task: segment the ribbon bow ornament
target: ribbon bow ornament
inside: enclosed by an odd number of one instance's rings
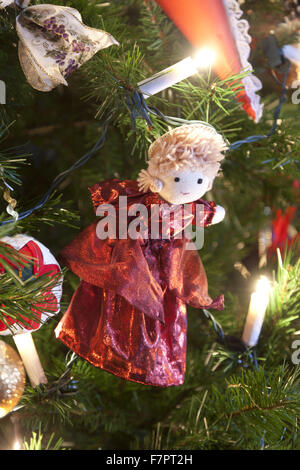
[[[16,28],[19,39],[18,53],[21,66],[29,84],[37,90],[46,92],[50,91],[60,84],[67,85],[66,77],[76,70],[100,50],[119,43],[107,32],[84,25],[80,14],[76,9],[48,4],[44,4],[33,6],[28,6],[30,0],[0,0],[0,10],[12,4],[22,8],[16,19]]]

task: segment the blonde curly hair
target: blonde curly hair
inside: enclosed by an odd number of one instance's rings
[[[140,172],[137,179],[140,190],[146,192],[149,190],[153,191],[157,191],[157,186],[156,182],[160,175],[165,175],[185,168],[196,169],[201,169],[204,175],[209,177],[213,181],[217,174],[220,168],[220,162],[224,157],[223,152],[227,151],[228,146],[222,135],[217,132],[214,127],[204,124],[192,124],[178,127],[164,134],[151,144],[148,153],[149,158],[148,163],[148,169]]]

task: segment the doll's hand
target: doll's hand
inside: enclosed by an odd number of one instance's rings
[[[224,219],[225,215],[225,209],[221,206],[217,205],[216,208],[214,216],[211,223],[214,224],[216,224],[220,222]]]

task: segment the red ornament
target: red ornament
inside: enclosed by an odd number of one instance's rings
[[[43,275],[48,275],[49,277],[56,276],[60,273],[60,268],[54,257],[44,245],[33,238],[25,235],[17,235],[14,237],[5,237],[0,240],[0,244],[9,245],[19,253],[28,259],[27,263],[22,260],[14,263],[0,255],[0,257],[14,269],[24,281],[32,276],[39,277]],[[43,294],[44,302],[35,305],[31,310],[37,320],[29,319],[24,316],[25,324],[17,323],[11,318],[7,316],[7,321],[11,326],[14,325],[11,329],[7,328],[4,322],[0,321],[0,335],[17,334],[39,329],[48,318],[59,312],[61,295],[62,291],[61,282],[56,285]],[[0,264],[0,275],[5,272],[4,266]]]
[[[56,336],[71,349],[94,365],[125,379],[145,384],[165,387],[183,384],[185,375],[187,322],[186,317],[186,303],[198,308],[223,308],[223,295],[213,301],[208,294],[206,273],[196,250],[185,250],[187,238],[153,239],[143,236],[137,240],[129,239],[101,239],[97,237],[96,230],[98,220],[79,234],[71,244],[64,249],[61,255],[64,262],[82,280],[67,311],[56,329]],[[91,189],[92,199],[96,210],[98,206],[105,204],[113,205],[117,213],[120,209],[118,196],[127,196],[127,209],[135,204],[142,204],[147,208],[148,218],[145,227],[149,230],[153,205],[162,209],[161,205],[169,205],[159,197],[157,193],[139,191],[137,181],[121,181],[114,179],[94,185]],[[215,203],[198,200],[204,207],[203,222],[205,227],[210,224],[215,213]]]
[[[248,61],[250,53],[250,48],[251,38],[248,33],[248,24],[246,20],[241,20],[242,13],[237,0],[156,0],[158,3],[186,37],[197,49],[204,47],[208,47],[214,50],[216,54],[216,59],[213,67],[218,76],[222,79],[227,78],[244,70],[253,70]],[[258,78],[251,74],[243,79],[244,89],[238,93],[237,98],[242,104],[244,109],[253,120],[258,121],[262,114],[262,106],[259,102],[260,98],[255,92],[263,87]]]
[[[272,222],[272,243],[268,250],[269,256],[276,252],[278,247],[283,253],[286,247],[290,247],[294,242],[300,238],[300,234],[294,234],[291,236],[289,232],[290,225],[295,216],[297,207],[293,206],[287,208],[285,212],[281,210],[276,210],[276,215]]]

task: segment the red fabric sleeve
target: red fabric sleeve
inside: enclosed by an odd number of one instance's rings
[[[216,203],[213,201],[207,201],[200,199],[196,201],[191,203],[192,207],[192,212],[194,217],[192,223],[193,225],[198,226],[202,226],[207,227],[211,225],[214,216],[216,211]]]

